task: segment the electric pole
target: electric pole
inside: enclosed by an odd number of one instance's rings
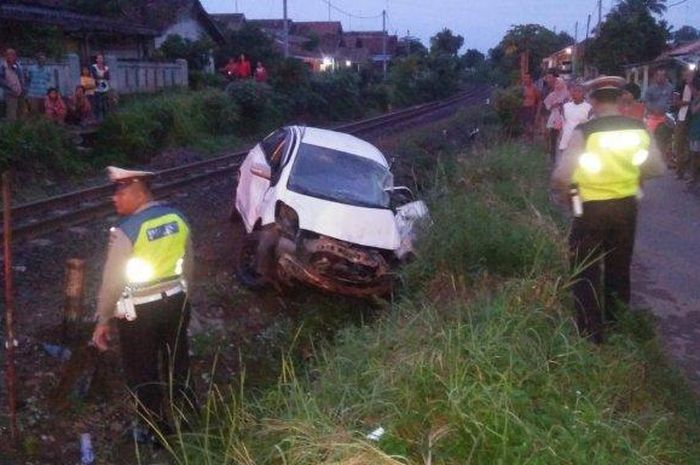
[[[283,0],[283,29],[284,51],[284,58],[289,58],[289,38],[288,21],[287,0]]]
[[[386,51],[387,45],[387,41],[386,18],[386,10],[382,10],[382,29],[383,33],[382,38],[382,51],[383,57],[382,55],[383,67],[383,77],[386,81],[387,69]]]
[[[576,70],[577,60],[576,61],[577,55],[578,30],[578,22],[577,20],[575,24],[575,28],[574,43],[572,49],[572,55],[571,59],[572,67],[572,77],[574,77],[575,78],[577,74]]]
[[[582,69],[584,78],[586,78],[586,58],[588,42],[589,37],[589,33],[591,18],[591,14],[588,14],[587,20],[585,37],[582,54]]]
[[[596,32],[596,36],[600,36],[600,30],[602,19],[602,0],[598,0],[598,22]]]
[[[331,1],[329,0],[327,0],[328,12],[328,20],[330,23],[331,19]]]
[[[239,13],[239,9],[238,0],[235,0],[235,13]]]

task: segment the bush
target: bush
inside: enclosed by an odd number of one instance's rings
[[[120,110],[109,115],[98,131],[96,138],[96,150],[102,157],[114,162],[118,161],[147,162],[152,156],[165,147],[188,145],[209,134],[214,135],[229,134],[236,130],[239,121],[238,108],[225,92],[213,89],[194,93],[170,93],[131,102]]]
[[[267,83],[258,83],[251,79],[232,81],[226,88],[226,92],[231,100],[237,104],[240,110],[240,119],[237,129],[244,134],[254,134],[260,131],[261,129],[270,125],[271,119],[274,120],[277,118],[268,118],[276,112],[272,105],[272,89]]]
[[[363,107],[360,92],[360,79],[356,72],[350,71],[335,71],[337,72],[322,73],[314,76],[311,82],[311,88],[322,100],[324,104],[319,110],[320,114],[324,115],[326,119],[333,120],[348,120],[360,117],[363,112]]]
[[[80,172],[88,167],[88,161],[79,159],[75,152],[71,134],[63,127],[43,118],[38,118],[32,120],[9,122],[0,122],[0,172],[12,168],[18,171],[31,172],[38,174],[62,174]]]
[[[522,104],[522,92],[520,86],[512,86],[506,89],[498,89],[493,94],[493,103],[501,121],[502,125],[509,135],[519,135],[522,129],[519,118],[519,114]]]

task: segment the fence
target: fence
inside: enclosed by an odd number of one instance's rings
[[[186,60],[179,59],[174,62],[157,62],[122,60],[117,59],[115,55],[105,55],[105,61],[110,70],[110,87],[120,94],[143,93],[154,92],[167,87],[186,87],[188,83],[188,68]],[[80,83],[81,64],[77,54],[67,54],[63,60],[55,61],[47,61],[46,66],[50,70],[51,80],[49,86],[58,88],[63,96],[72,95],[76,86]],[[35,60],[29,59],[19,59],[26,72],[35,64]],[[4,96],[0,87],[0,96]]]

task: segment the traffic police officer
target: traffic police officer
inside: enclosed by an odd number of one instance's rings
[[[587,83],[590,92],[589,96],[596,117],[576,128],[568,146],[553,171],[551,182],[555,195],[573,207],[574,217],[569,240],[570,260],[574,277],[573,289],[577,325],[581,334],[598,343],[603,341],[602,325],[606,321],[614,321],[616,309],[620,304],[628,305],[630,300],[630,267],[635,235],[638,199],[642,179],[664,174],[665,165],[653,140],[641,122],[621,116],[618,110],[618,100],[626,81],[619,77],[603,76]],[[599,296],[602,276],[603,296]]]
[[[111,323],[115,319],[119,335],[122,359],[128,387],[136,397],[138,413],[162,433],[168,434],[170,430],[163,405],[164,393],[173,393],[172,401],[180,408],[194,404],[188,383],[189,355],[187,331],[190,315],[190,307],[187,297],[188,278],[192,275],[192,251],[189,226],[179,211],[154,200],[148,183],[153,173],[108,167],[108,177],[115,187],[113,199],[116,211],[123,219],[111,229],[108,253],[98,297],[97,322],[91,341],[102,351],[107,350]],[[137,439],[145,440],[148,436],[141,434]]]

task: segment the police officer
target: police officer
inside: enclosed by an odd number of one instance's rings
[[[572,207],[574,215],[569,241],[571,267],[574,274],[573,292],[575,301],[577,325],[581,334],[598,343],[603,341],[603,322],[615,320],[616,307],[628,305],[630,300],[630,266],[634,243],[638,200],[642,179],[664,174],[665,166],[658,149],[642,122],[619,115],[618,101],[626,81],[619,77],[603,76],[587,83],[595,118],[578,126],[552,174],[552,187],[558,199],[564,199]],[[602,283],[603,295],[599,295]]]
[[[108,175],[115,188],[113,199],[116,211],[123,218],[111,229],[108,253],[98,297],[96,326],[91,340],[102,352],[108,348],[111,322],[115,321],[119,335],[122,359],[128,387],[134,395],[141,418],[147,420],[139,424],[153,425],[162,433],[167,434],[171,432],[163,401],[166,393],[173,393],[171,401],[181,408],[193,405],[193,398],[188,384],[189,354],[187,328],[190,316],[190,307],[187,297],[187,287],[192,271],[192,251],[189,226],[179,211],[154,200],[148,184],[153,173],[108,167]],[[135,433],[137,441],[146,441],[153,438],[140,426]]]

